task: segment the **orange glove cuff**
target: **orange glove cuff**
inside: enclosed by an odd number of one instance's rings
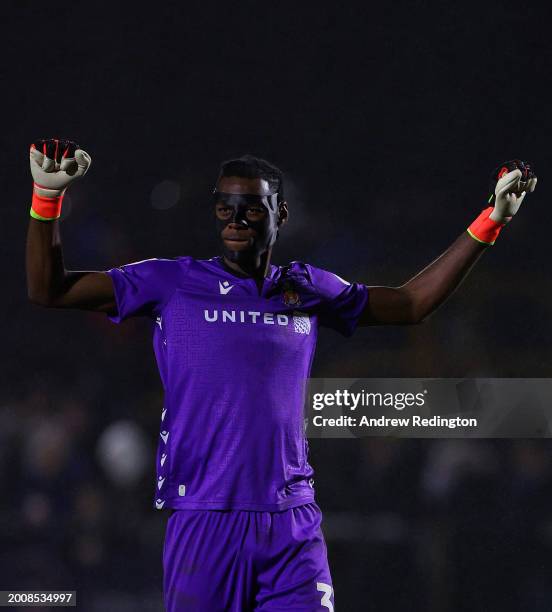
[[[52,221],[59,218],[61,214],[62,202],[64,193],[56,197],[47,197],[39,195],[35,190],[33,193],[30,215],[34,218],[44,221]]]
[[[499,223],[492,220],[489,217],[494,209],[492,206],[483,210],[480,214],[467,229],[469,235],[478,242],[489,245],[493,245],[501,230],[507,223]]]

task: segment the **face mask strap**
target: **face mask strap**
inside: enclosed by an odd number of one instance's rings
[[[271,213],[276,214],[278,210],[278,193],[265,195],[247,194],[233,194],[219,191],[215,188],[212,192],[214,203],[222,202],[231,204],[236,203],[236,204],[243,203],[251,205],[262,205]]]

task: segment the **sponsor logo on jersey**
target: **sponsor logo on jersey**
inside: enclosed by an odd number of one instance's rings
[[[297,333],[309,335],[311,330],[311,326],[310,317],[305,313],[294,311],[293,316],[294,331]]]
[[[292,316],[286,314],[255,311],[234,310],[204,309],[204,320],[209,323],[231,323],[254,324],[287,326],[292,322],[294,331],[297,333],[309,335],[311,330],[311,325],[310,316],[306,313],[298,311],[293,311]]]
[[[289,316],[285,314],[276,314],[267,312],[235,310],[221,310],[215,309],[211,310],[205,309],[204,314],[205,321],[209,323],[221,322],[224,323],[248,323],[272,325],[276,324],[278,325],[285,326],[289,324]]]

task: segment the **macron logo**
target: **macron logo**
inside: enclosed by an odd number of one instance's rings
[[[230,291],[234,286],[229,284],[228,280],[223,282],[219,281],[219,287],[220,293],[221,295],[225,295],[229,293]]]

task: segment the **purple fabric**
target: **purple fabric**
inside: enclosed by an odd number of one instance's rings
[[[327,612],[333,609],[332,581],[328,567],[326,547],[320,528],[320,509],[313,503],[282,512],[216,511],[178,510],[168,519],[163,557],[164,567],[164,592],[166,611],[171,612],[291,612]]]
[[[135,315],[147,315],[154,321],[154,349],[165,393],[157,460],[157,480],[155,507],[160,508],[280,511],[314,501],[313,471],[308,462],[303,426],[304,384],[309,375],[319,325],[328,325],[345,334],[352,334],[367,299],[367,288],[360,284],[350,284],[330,273],[296,261],[285,267],[272,266],[260,294],[254,280],[235,277],[224,268],[219,258],[204,260],[182,257],[174,260],[152,259],[109,270],[115,289],[118,313],[112,320],[118,322]]]

